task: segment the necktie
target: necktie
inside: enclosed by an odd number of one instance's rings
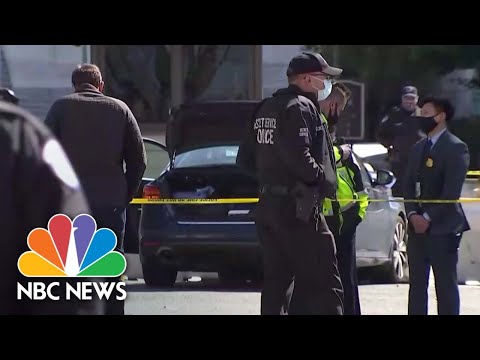
[[[423,153],[423,159],[426,159],[430,153],[431,149],[433,145],[433,144],[430,138],[429,138],[425,144],[424,150]]]
[[[427,159],[430,154],[431,149],[433,145],[433,144],[430,138],[429,138],[425,144],[422,152],[422,156],[418,164],[417,169],[417,181],[420,181],[420,175],[426,163]]]

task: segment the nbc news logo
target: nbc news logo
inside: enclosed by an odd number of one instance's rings
[[[53,281],[47,285],[42,282],[28,282],[26,286],[17,282],[17,299],[27,298],[33,300],[43,300],[47,298],[53,300],[70,299],[91,300],[95,294],[100,299],[104,298],[108,300],[114,292],[117,300],[124,300],[126,296],[125,283],[116,281],[108,282],[81,281],[81,278],[116,278],[123,274],[126,268],[126,260],[122,254],[113,250],[116,245],[117,239],[115,234],[112,230],[104,228],[98,230],[95,220],[89,215],[83,214],[76,217],[72,222],[68,216],[59,214],[52,217],[48,224],[48,230],[41,228],[33,229],[28,236],[27,243],[31,250],[22,254],[18,261],[18,268],[21,274],[30,278],[58,278],[75,280],[65,284],[64,289],[59,281]],[[64,298],[61,296],[64,290]]]

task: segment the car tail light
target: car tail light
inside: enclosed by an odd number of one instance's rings
[[[153,184],[148,184],[144,186],[143,191],[143,198],[150,199],[160,199],[160,191],[159,187]]]

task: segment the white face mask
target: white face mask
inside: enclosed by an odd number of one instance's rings
[[[322,101],[326,99],[331,93],[332,89],[332,84],[331,80],[327,79],[323,80],[317,77],[313,76],[316,80],[317,79],[324,82],[324,89],[321,90],[316,87],[312,84],[313,86],[317,91],[317,97],[318,101]]]

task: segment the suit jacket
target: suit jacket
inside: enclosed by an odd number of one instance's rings
[[[416,143],[411,151],[404,179],[404,199],[409,200],[417,198],[416,183],[420,182],[421,193],[418,199],[431,200],[456,200],[460,198],[463,186],[469,166],[470,158],[468,146],[452,133],[446,130],[439,138],[425,158],[423,152],[428,139],[423,139]],[[433,235],[443,235],[469,231],[470,227],[460,203],[405,203],[406,210],[409,215],[414,212],[421,214],[426,213],[432,222],[428,232]]]

